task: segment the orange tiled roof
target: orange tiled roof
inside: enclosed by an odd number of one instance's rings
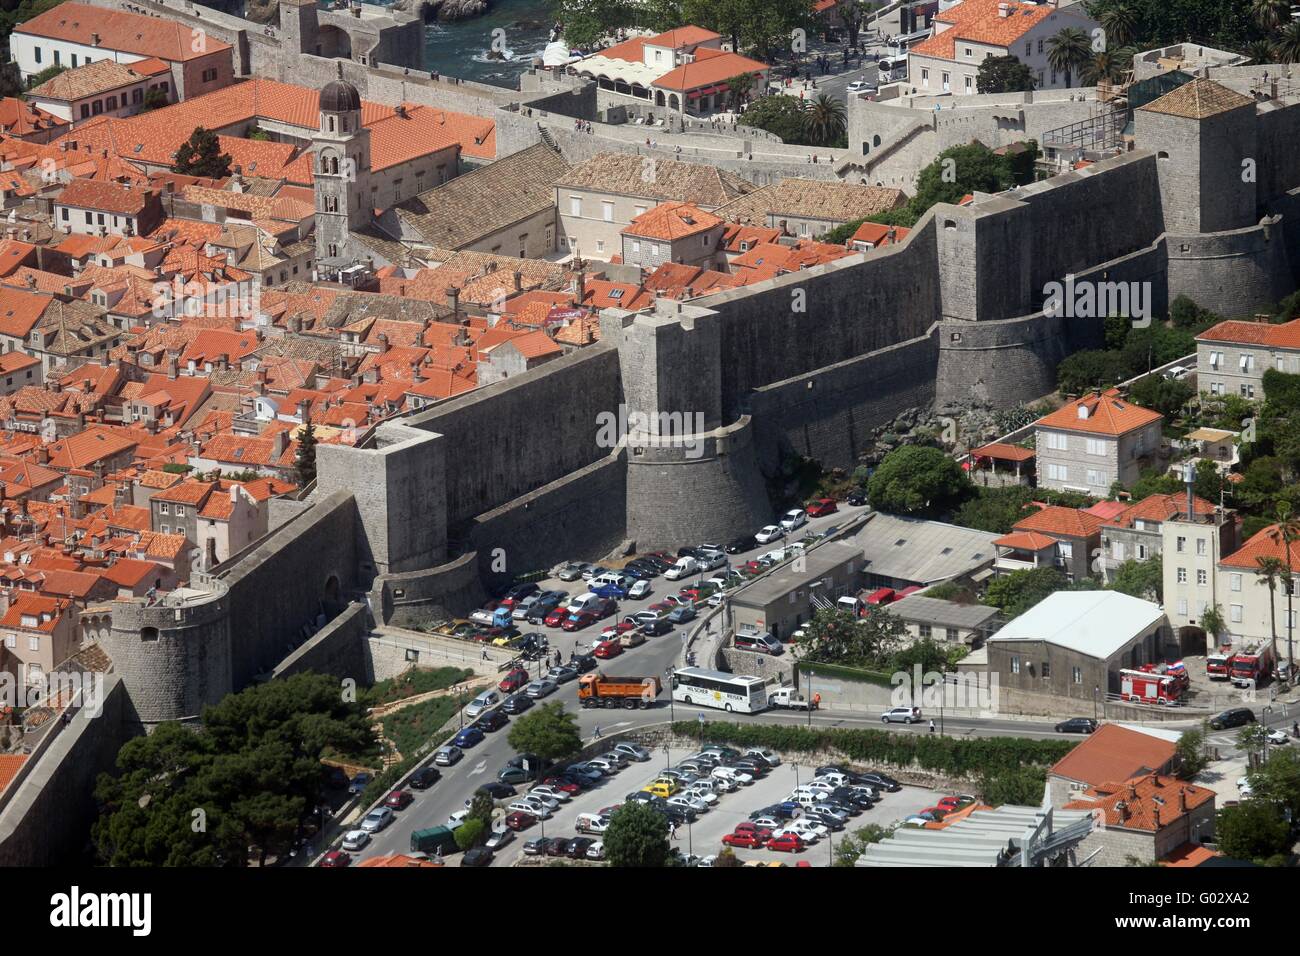
[[[1108,526],[1131,528],[1136,520],[1160,522],[1185,514],[1186,508],[1186,495],[1178,493],[1170,494],[1153,494],[1126,508],[1112,520],[1105,522]],[[1193,497],[1193,508],[1197,515],[1211,515],[1216,508],[1213,504],[1199,497]]]
[[[937,14],[934,18],[937,24],[949,24],[947,28],[912,47],[911,52],[919,55],[951,60],[955,58],[955,46],[958,39],[1007,48],[1036,25],[1056,12],[1056,6],[1051,4],[1029,4],[999,0],[961,0],[963,1]],[[1005,5],[1009,6],[1009,16],[1002,16],[999,8]]]
[[[14,779],[29,758],[29,754],[1,754],[0,759],[0,793],[4,792]]]
[[[1121,782],[1106,782],[1095,786],[1086,792],[1085,798],[1073,800],[1062,807],[1066,810],[1102,810],[1106,826],[1155,832],[1169,825],[1194,809],[1215,800],[1215,791],[1183,782],[1173,777],[1149,773]]]
[[[1233,320],[1221,322],[1196,336],[1197,341],[1255,345],[1278,348],[1300,349],[1300,318],[1285,323],[1276,325],[1268,323]]]
[[[1101,518],[1084,510],[1059,506],[1047,506],[1015,522],[1013,528],[1018,531],[1033,531],[1070,537],[1085,538],[1098,533],[1103,523]]]
[[[685,92],[725,83],[731,78],[748,73],[764,74],[769,68],[767,64],[735,53],[702,49],[697,51],[695,61],[683,64],[656,79],[652,85],[664,89]]]
[[[910,228],[893,226],[865,221],[855,232],[850,241],[852,243],[867,243],[877,248],[901,242],[910,232]]]
[[[696,235],[714,228],[723,223],[720,218],[699,208],[693,204],[682,202],[667,202],[656,206],[633,219],[631,223],[622,230],[622,234],[636,237],[670,242]]]
[[[1057,541],[1053,538],[1035,531],[1014,531],[997,539],[992,543],[996,546],[1034,552],[1040,551],[1055,545]]]
[[[9,135],[19,137],[42,131],[69,126],[68,121],[42,110],[25,101],[15,97],[5,97],[0,100],[0,132]]]
[[[135,216],[145,209],[152,194],[149,190],[118,183],[80,179],[76,179],[67,185],[54,202],[60,204],[105,211],[122,215]]]
[[[1100,395],[1092,394],[1068,403],[1061,408],[1041,418],[1035,423],[1037,427],[1115,436],[1119,436],[1164,419],[1159,413],[1134,404],[1121,397],[1117,389],[1110,389]],[[1080,417],[1080,409],[1086,409],[1087,417]]]
[[[1285,567],[1287,563],[1287,546],[1281,534],[1279,525],[1273,524],[1259,531],[1249,539],[1235,552],[1220,561],[1223,566],[1256,570],[1258,558],[1269,557],[1279,559]],[[1300,541],[1293,541],[1290,550],[1292,555],[1290,565],[1292,571],[1300,571]]]
[[[1096,786],[1109,781],[1130,779],[1143,773],[1161,770],[1172,760],[1176,752],[1175,743],[1143,732],[1126,728],[1116,724],[1103,724],[1096,732],[1088,737],[1050,769],[1049,774]]]
[[[68,605],[66,601],[50,597],[22,592],[15,594],[8,609],[0,620],[0,627],[43,631],[47,633],[55,630],[64,611]],[[35,624],[24,624],[22,619],[26,616],[36,617]]]
[[[970,455],[978,457],[986,457],[1009,461],[1026,461],[1035,458],[1035,450],[1005,443],[992,443],[972,449]]]
[[[191,29],[178,21],[69,2],[60,5],[15,26],[13,32],[77,43],[87,47],[94,46],[177,62],[183,62],[217,52],[231,49],[229,45],[209,35],[197,51]]]

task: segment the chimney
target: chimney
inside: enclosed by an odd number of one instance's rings
[[[1161,827],[1161,807],[1157,805],[1153,807],[1154,826],[1157,830]]]
[[[177,356],[173,355],[168,356],[167,375],[169,380],[175,380],[178,375],[179,360]]]
[[[412,380],[414,384],[423,381],[422,363],[418,359],[412,363]]]
[[[265,368],[260,368],[255,371],[254,391],[258,395],[265,395],[267,391],[267,372]]]
[[[305,423],[310,419],[311,405],[311,399],[305,398],[298,402],[298,415],[301,422]]]
[[[43,465],[48,464],[50,457],[48,448],[49,447],[43,444],[37,448],[37,459],[38,463]]]
[[[1195,472],[1191,461],[1184,463],[1184,480],[1186,495],[1186,503],[1187,521],[1195,521],[1194,504],[1194,494]]]
[[[278,459],[287,451],[289,440],[289,433],[287,429],[281,429],[274,435],[273,456]]]
[[[1116,803],[1115,808],[1119,816],[1121,822],[1127,821],[1129,816],[1129,808],[1127,802],[1122,800]]]
[[[516,293],[522,292],[522,274],[520,270],[515,270],[512,274],[513,288]]]
[[[377,341],[379,348],[379,354],[386,354],[389,350],[389,339],[386,333],[381,332],[377,337]]]
[[[287,321],[289,331],[297,333],[301,331],[301,320],[299,314],[292,314]]]
[[[581,306],[585,300],[585,272],[579,269],[577,276],[576,285],[577,305]]]
[[[407,115],[407,111],[404,103],[399,103],[394,107],[395,115],[404,119]]]
[[[229,367],[229,357],[227,353],[221,353],[216,358],[216,366],[219,370],[226,371]]]
[[[454,286],[449,286],[445,291],[448,303],[453,312],[452,317],[453,321],[459,321],[458,302],[460,289]]]
[[[1137,798],[1137,790],[1135,784],[1130,783],[1127,787],[1128,795],[1129,799],[1136,800]]]
[[[1186,789],[1180,787],[1178,794],[1178,808],[1180,813],[1185,813],[1187,809]]]
[[[98,47],[101,42],[101,34],[97,33],[92,33],[91,40],[92,41],[91,45],[97,47]]]

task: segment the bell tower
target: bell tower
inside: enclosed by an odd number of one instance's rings
[[[339,63],[339,78],[326,85],[319,95],[319,128],[312,140],[314,179],[316,248],[318,261],[343,259],[349,257],[350,231],[367,225],[372,219],[369,184],[370,166],[370,133],[362,126],[360,97],[356,88],[342,79],[342,63]]]

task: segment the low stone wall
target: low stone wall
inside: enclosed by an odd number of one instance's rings
[[[369,612],[364,604],[353,602],[320,631],[289,655],[273,669],[272,678],[280,678],[309,671],[362,681],[366,671],[366,655],[364,651],[364,637],[369,627]]]

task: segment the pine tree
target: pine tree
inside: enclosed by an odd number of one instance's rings
[[[295,464],[295,470],[299,486],[304,487],[315,480],[317,472],[316,465],[316,449],[317,441],[313,423],[308,418],[299,435]]]
[[[180,146],[175,155],[173,170],[176,174],[214,178],[224,178],[231,174],[231,156],[221,152],[220,144],[216,133],[201,126],[195,129],[187,141]]]

